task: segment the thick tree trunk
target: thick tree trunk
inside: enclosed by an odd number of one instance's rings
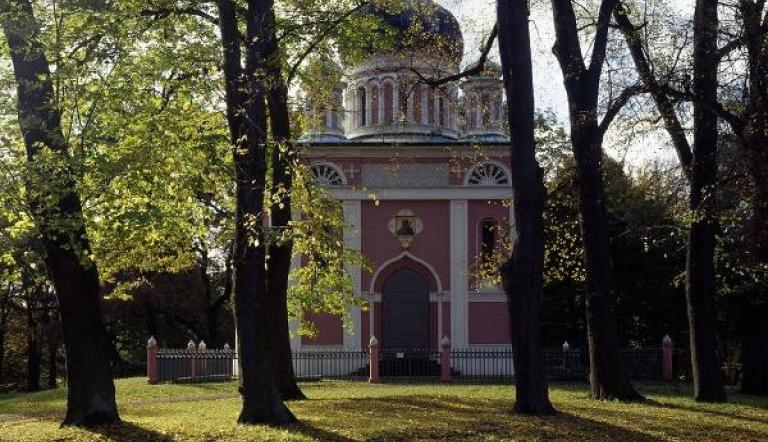
[[[697,99],[694,103],[694,136],[689,201],[689,206],[694,216],[689,230],[686,266],[686,290],[690,335],[691,358],[695,400],[721,402],[726,400],[726,396],[717,351],[715,304],[716,291],[715,282],[714,255],[716,242],[717,220],[715,193],[717,182],[718,117],[707,104],[716,102],[717,98],[717,0],[697,0],[694,22],[694,57],[693,92]]]
[[[266,289],[264,218],[264,186],[266,174],[265,146],[266,142],[266,108],[263,81],[256,76],[265,67],[264,42],[275,22],[267,17],[272,8],[271,1],[253,0],[248,2],[247,18],[246,67],[242,68],[237,16],[234,3],[230,0],[218,0],[219,18],[223,49],[228,121],[233,149],[236,185],[236,218],[233,260],[233,287],[240,370],[240,392],[244,400],[238,422],[249,424],[292,424],[296,419],[281,400],[275,381],[272,363],[268,314],[268,296]]]
[[[277,39],[274,27],[267,46],[267,72],[270,86],[267,95],[273,143],[272,150],[272,171],[273,189],[280,191],[281,198],[271,206],[271,224],[273,229],[278,229],[282,232],[289,227],[292,213],[291,195],[294,152],[291,135],[287,88],[281,72]],[[270,294],[271,308],[272,355],[277,385],[282,397],[287,400],[301,400],[306,398],[297,383],[292,362],[292,352],[290,344],[289,319],[287,305],[288,281],[291,266],[293,243],[288,237],[284,240],[270,246],[268,273],[268,286]]]
[[[557,38],[553,51],[557,57],[562,70],[569,103],[571,138],[577,173],[577,191],[586,274],[586,310],[590,365],[590,380],[592,397],[597,399],[639,400],[643,398],[635,391],[625,374],[618,331],[615,278],[610,249],[610,239],[607,217],[602,165],[603,155],[602,145],[603,135],[597,121],[597,107],[601,72],[606,51],[608,26],[617,2],[604,0],[601,4],[592,58],[589,67],[585,66],[579,39],[577,23],[571,0],[551,0]]]
[[[514,194],[514,226],[516,241],[512,257],[501,269],[503,286],[508,298],[515,371],[516,393],[515,412],[536,415],[554,414],[555,410],[549,400],[543,347],[540,326],[541,297],[543,282],[544,243],[543,211],[545,194],[543,175],[535,156],[534,119],[534,99],[527,1],[519,0],[497,0],[498,34],[505,90],[509,102],[515,104],[507,108],[511,142],[512,181]]]
[[[28,162],[38,173],[57,185],[57,189],[47,189],[44,184],[34,183],[30,189],[30,204],[43,237],[46,253],[45,261],[58,296],[67,356],[67,412],[63,423],[88,426],[119,421],[109,358],[109,345],[102,317],[99,278],[95,263],[89,261],[90,247],[82,217],[82,206],[72,178],[72,172],[66,165],[49,166],[39,155],[44,148],[59,155],[63,162],[67,162],[67,149],[61,129],[59,113],[53,101],[53,90],[49,66],[39,39],[39,26],[34,17],[31,2],[0,0],[0,16],[4,17],[3,28],[11,52],[17,85],[19,121],[27,150]],[[70,227],[62,232],[61,224]]]
[[[747,246],[754,264],[768,264],[768,30],[768,11],[764,11],[765,1],[740,0],[738,4],[743,26],[744,41],[747,54],[747,69],[749,84],[744,116],[741,118],[742,126],[739,144],[743,160],[752,179],[753,190],[751,195],[753,210],[753,215],[749,221]],[[738,325],[741,330],[743,374],[741,388],[744,393],[768,395],[768,328],[765,320],[768,310],[765,291],[749,294],[743,302],[742,315]]]
[[[748,300],[742,301],[738,309],[737,323],[742,345],[742,353],[743,373],[741,387],[743,393],[759,395],[768,395],[768,320],[768,306],[764,303],[757,305]]]
[[[576,160],[578,200],[586,268],[586,310],[590,365],[590,381],[593,398],[606,399],[639,400],[640,396],[632,387],[626,375],[622,358],[618,329],[615,279],[612,259],[610,253],[610,240],[605,203],[605,193],[602,166],[602,153],[601,143],[597,138],[597,127],[596,120],[590,123],[580,118],[576,120],[572,117],[571,125],[572,131],[571,139]]]

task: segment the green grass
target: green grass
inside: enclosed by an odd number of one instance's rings
[[[523,417],[508,413],[514,399],[514,387],[489,385],[389,384],[374,386],[363,383],[339,382],[308,383],[302,386],[310,400],[290,403],[290,407],[302,421],[301,425],[284,429],[234,424],[241,403],[234,383],[148,386],[143,378],[117,380],[118,403],[124,423],[94,431],[58,427],[64,408],[64,389],[30,394],[19,393],[0,396],[0,440],[134,440],[138,441],[165,440],[282,440],[389,441],[437,440],[451,441],[474,440],[649,441],[662,440],[725,441],[768,440],[768,399],[732,394],[729,404],[702,404],[691,401],[688,389],[654,384],[638,385],[651,401],[643,404],[591,401],[585,385],[553,385],[550,396],[560,412],[557,416],[544,418]]]

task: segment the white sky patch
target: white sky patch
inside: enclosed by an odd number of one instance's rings
[[[531,15],[531,36],[535,97],[537,109],[551,109],[566,128],[568,127],[568,105],[560,68],[552,50],[554,43],[554,28],[551,10],[548,5],[548,1],[534,0]],[[495,0],[434,0],[439,4],[451,11],[458,19],[464,35],[465,52],[464,65],[479,58],[479,48],[487,37],[496,19]],[[676,158],[672,149],[669,145],[666,133],[661,129],[654,133],[650,133],[634,138],[628,143],[625,138],[609,133],[605,141],[605,149],[618,159],[624,159],[629,166],[639,166],[646,162],[659,160],[667,162]],[[692,15],[695,2],[688,0],[669,0],[669,4],[687,15]],[[498,53],[495,47],[490,58],[498,61]],[[620,143],[615,146],[612,142]]]

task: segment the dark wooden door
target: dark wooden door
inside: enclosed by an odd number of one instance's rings
[[[386,281],[383,287],[383,347],[393,349],[428,349],[429,305],[429,295],[427,283],[419,274],[407,268],[396,271]]]

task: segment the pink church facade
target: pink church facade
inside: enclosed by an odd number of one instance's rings
[[[509,322],[505,296],[500,288],[475,289],[469,269],[472,262],[495,246],[499,232],[512,221],[509,141],[502,128],[502,86],[498,67],[492,65],[481,74],[435,88],[422,83],[416,72],[419,67],[437,76],[458,72],[463,52],[461,32],[455,18],[446,10],[428,1],[410,1],[401,13],[392,15],[379,11],[371,11],[402,32],[423,18],[429,25],[428,42],[403,45],[394,52],[372,52],[369,58],[343,67],[343,74],[333,95],[338,102],[319,111],[310,109],[312,126],[302,139],[305,154],[319,185],[342,204],[345,221],[344,239],[348,246],[362,252],[372,264],[369,272],[357,267],[348,267],[356,293],[366,301],[365,308],[351,307],[346,331],[341,318],[312,312],[307,316],[318,327],[317,337],[292,337],[293,349],[363,349],[374,335],[383,348],[437,349],[447,336],[453,348],[510,347]],[[432,41],[449,42],[450,52],[439,57],[425,48]],[[410,69],[402,69],[406,59]]]

